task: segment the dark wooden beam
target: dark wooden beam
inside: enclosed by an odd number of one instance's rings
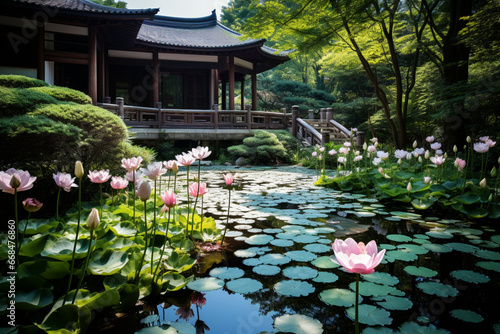
[[[257,75],[255,71],[253,74],[252,72],[252,110],[257,110]]]
[[[229,56],[229,106],[229,110],[234,110],[235,106],[235,73],[234,56]]]
[[[100,51],[99,55],[100,59],[99,60],[100,64],[99,79],[99,84],[100,82],[99,89],[101,102],[104,102],[104,99],[106,95],[106,53],[105,44],[101,39],[100,42]]]
[[[89,61],[88,63],[89,81],[89,87],[88,91],[94,105],[98,104],[97,103],[97,93],[98,89],[97,84],[98,80],[97,79],[97,40],[96,27],[90,24],[89,29],[89,53],[88,57]]]
[[[37,79],[45,81],[45,30],[43,26],[38,28],[38,48],[37,69]]]
[[[214,98],[214,104],[219,104],[219,71],[220,70],[216,69],[214,71],[214,86],[213,90]]]
[[[159,91],[159,75],[160,77],[159,70],[160,68],[158,56],[158,52],[156,49],[153,53],[153,100],[155,107],[157,102],[160,102]]]
[[[221,84],[222,88],[221,87],[222,95],[222,102],[221,100],[222,105],[221,110],[226,110],[227,108],[227,103],[226,86],[226,81],[222,80]]]
[[[245,110],[245,97],[244,99],[245,91],[245,80],[241,80],[241,110]]]

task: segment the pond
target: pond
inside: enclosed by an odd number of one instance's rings
[[[228,334],[293,332],[302,333],[354,333],[351,307],[354,302],[355,275],[347,272],[331,261],[333,239],[351,236],[357,241],[375,240],[380,249],[386,249],[386,255],[374,274],[361,276],[360,282],[362,333],[500,333],[500,293],[500,235],[494,221],[468,221],[426,216],[412,208],[392,209],[367,196],[339,192],[314,186],[317,176],[315,171],[300,167],[240,168],[231,170],[240,186],[232,192],[227,239],[229,246],[223,251],[201,251],[192,272],[196,277],[186,288],[159,299],[148,300],[137,306],[137,312],[99,320],[92,323],[89,332],[121,332],[135,328],[141,333],[154,333],[147,330],[166,322],[182,333],[207,333]],[[209,187],[203,203],[203,214],[215,217],[221,228],[226,220],[229,192],[221,187],[223,173],[229,171],[220,167],[204,168],[201,178]]]

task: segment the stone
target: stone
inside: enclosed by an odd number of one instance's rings
[[[239,157],[235,162],[236,167],[237,166],[241,166],[248,165],[248,161],[244,158],[243,157]]]

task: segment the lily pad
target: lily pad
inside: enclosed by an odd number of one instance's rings
[[[452,251],[452,248],[449,247],[445,245],[437,244],[424,244],[421,246],[435,253],[447,253]]]
[[[423,291],[425,293],[432,295],[437,295],[437,296],[446,298],[450,297],[454,297],[458,295],[459,291],[455,288],[449,285],[436,282],[422,282],[417,284],[417,287]]]
[[[395,251],[390,251],[386,252],[386,256],[397,260],[410,262],[414,261],[418,259],[418,256],[414,254],[406,252],[399,251],[397,250],[393,250]]]
[[[210,271],[210,276],[217,277],[217,278],[225,280],[239,278],[243,276],[244,275],[244,271],[242,269],[234,267],[221,267],[219,268],[215,268]]]
[[[238,293],[245,294],[253,293],[258,291],[262,289],[263,287],[262,283],[254,279],[248,278],[241,278],[235,280],[229,281],[226,285],[228,289]]]
[[[430,231],[426,232],[426,236],[427,234],[428,236],[440,239],[449,239],[453,238],[453,234],[450,233],[445,231]]]
[[[89,262],[88,269],[95,275],[111,275],[117,272],[127,264],[128,260],[128,255],[126,252],[114,250],[106,250],[106,251],[95,253],[91,256],[91,260]]]
[[[187,286],[189,289],[200,292],[204,292],[216,290],[221,289],[224,285],[224,281],[213,277],[206,277],[208,278],[203,278],[197,279],[188,283]]]
[[[499,262],[481,261],[476,264],[483,269],[495,271],[500,273],[500,264]]]
[[[274,326],[275,329],[281,332],[293,333],[298,334],[319,334],[323,333],[323,326],[320,321],[310,317],[304,315],[298,314],[294,314],[292,315],[286,314],[275,319]]]
[[[277,274],[282,270],[277,266],[272,265],[268,265],[262,264],[264,265],[260,265],[256,266],[252,269],[256,274],[268,276],[272,276]]]
[[[318,275],[318,271],[309,267],[301,266],[292,266],[294,267],[289,267],[284,269],[283,271],[283,275],[288,278],[293,279],[300,279],[305,280],[313,278],[317,276]]]
[[[479,248],[473,245],[462,243],[457,243],[450,243],[444,244],[452,249],[458,251],[465,253],[472,253],[478,250],[479,250]]]
[[[413,322],[405,322],[399,327],[400,329],[400,333],[409,333],[430,334],[449,334],[449,332],[445,330],[437,329],[434,325],[424,326],[418,325],[417,323]]]
[[[418,255],[422,255],[428,253],[429,250],[421,246],[413,244],[401,244],[397,246],[398,249],[403,252],[406,252]]]
[[[306,251],[301,250],[297,250],[295,251],[290,251],[285,253],[285,255],[295,261],[302,262],[309,262],[315,260],[317,257],[317,255],[313,253]]]
[[[389,325],[393,322],[389,312],[383,309],[376,307],[372,305],[361,304],[359,307],[359,323],[360,323],[372,326],[375,325]],[[355,307],[347,308],[347,315],[353,319],[354,319],[355,315]]]
[[[319,295],[319,298],[324,302],[332,306],[347,307],[354,305],[355,301],[355,292],[347,289],[340,289],[336,288],[334,289],[330,289],[322,291]],[[360,294],[358,297],[358,302],[361,303],[363,299]]]
[[[323,257],[319,257],[313,261],[311,263],[315,266],[322,269],[331,269],[340,267],[340,265],[332,261],[331,256],[321,256]]]
[[[374,296],[374,297],[387,295],[391,293],[392,291],[396,290],[396,288],[389,286],[377,284],[370,282],[359,282],[359,294],[363,296]],[[356,286],[356,282],[352,282],[349,286],[351,290],[355,291]]]
[[[397,234],[390,234],[386,236],[386,238],[392,241],[399,242],[409,242],[413,239],[410,237],[405,235]]]
[[[309,244],[303,247],[304,250],[315,253],[324,253],[332,251],[332,248],[329,246],[323,244],[313,243],[314,244]]]
[[[272,236],[265,234],[261,234],[259,235],[253,235],[245,240],[245,243],[252,245],[265,245],[269,243],[270,241],[274,239]]]
[[[467,322],[476,323],[480,323],[484,320],[482,316],[474,311],[461,309],[456,309],[449,312],[454,318]]]
[[[294,243],[292,240],[284,239],[275,239],[270,242],[271,246],[272,245],[280,247],[289,247],[294,245]]]
[[[388,285],[393,286],[399,283],[399,279],[396,277],[386,273],[380,272],[375,272],[371,274],[362,275],[363,278],[368,281],[374,283],[382,284],[383,285]]]
[[[292,240],[297,243],[305,243],[309,244],[310,243],[314,243],[320,237],[313,235],[299,235],[295,237]]]
[[[246,249],[241,249],[243,250],[236,250],[234,253],[234,254],[236,257],[247,258],[253,257],[257,255],[257,253],[252,251],[250,251]]]
[[[315,291],[315,288],[310,283],[298,280],[285,280],[277,283],[274,287],[275,291],[281,295],[297,297],[306,296]]]
[[[332,273],[326,272],[319,272],[317,277],[311,280],[318,283],[333,283],[337,281],[338,280],[338,276]]]
[[[388,310],[406,310],[410,309],[413,305],[413,304],[409,299],[400,297],[392,296],[385,296],[380,298],[385,300],[383,301],[377,302],[377,306],[378,305]]]
[[[271,253],[272,254],[267,254],[260,257],[259,260],[262,264],[277,265],[281,265],[289,263],[292,260],[289,257],[281,254]]]
[[[257,266],[262,264],[262,261],[260,259],[254,258],[249,258],[242,261],[243,264],[249,266]]]
[[[450,273],[451,276],[457,279],[470,283],[475,283],[473,284],[482,283],[486,283],[490,281],[489,277],[480,273],[468,270],[455,270]]]
[[[436,276],[439,273],[431,269],[425,267],[407,266],[403,269],[409,274],[415,276],[424,277],[428,277],[428,278]]]
[[[476,251],[474,254],[475,256],[480,257],[487,260],[498,261],[500,261],[500,253],[492,251],[486,250],[481,250],[483,249]]]

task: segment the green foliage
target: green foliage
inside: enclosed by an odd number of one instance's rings
[[[228,149],[228,153],[235,159],[241,157],[246,158],[250,163],[261,164],[272,164],[280,162],[289,162],[291,159],[291,153],[285,147],[276,134],[266,131],[258,130],[254,132],[254,137],[248,137],[243,140],[243,144],[239,145],[231,146]],[[287,146],[290,147],[294,141],[291,138],[280,133],[280,137],[284,139]]]
[[[55,104],[59,103],[58,100],[42,92],[32,91],[28,89],[0,87],[0,117],[9,117],[24,114],[35,109],[40,105],[49,104]]]
[[[87,95],[79,91],[65,87],[53,86],[48,87],[38,87],[30,88],[31,91],[35,91],[45,93],[55,98],[60,101],[67,102],[72,102],[80,104],[91,104],[92,102],[91,98]]]
[[[8,165],[14,162],[14,158],[17,165],[20,163],[24,165],[35,162],[35,164],[48,164],[54,161],[59,161],[64,158],[68,153],[77,149],[82,136],[81,129],[73,125],[55,121],[44,116],[23,115],[6,118],[0,118],[0,140],[2,143],[2,153],[0,157],[0,165]]]
[[[176,147],[175,144],[170,142],[165,141],[155,147],[156,155],[156,159],[160,161],[161,159],[161,161],[176,160],[175,156],[181,154],[183,150],[179,147]]]
[[[107,0],[90,0],[93,2],[102,5],[110,7],[119,8],[126,8],[127,4],[127,3],[123,1]]]
[[[49,84],[41,80],[35,79],[20,75],[0,75],[0,86],[14,88],[21,88],[40,87],[49,86]]]

